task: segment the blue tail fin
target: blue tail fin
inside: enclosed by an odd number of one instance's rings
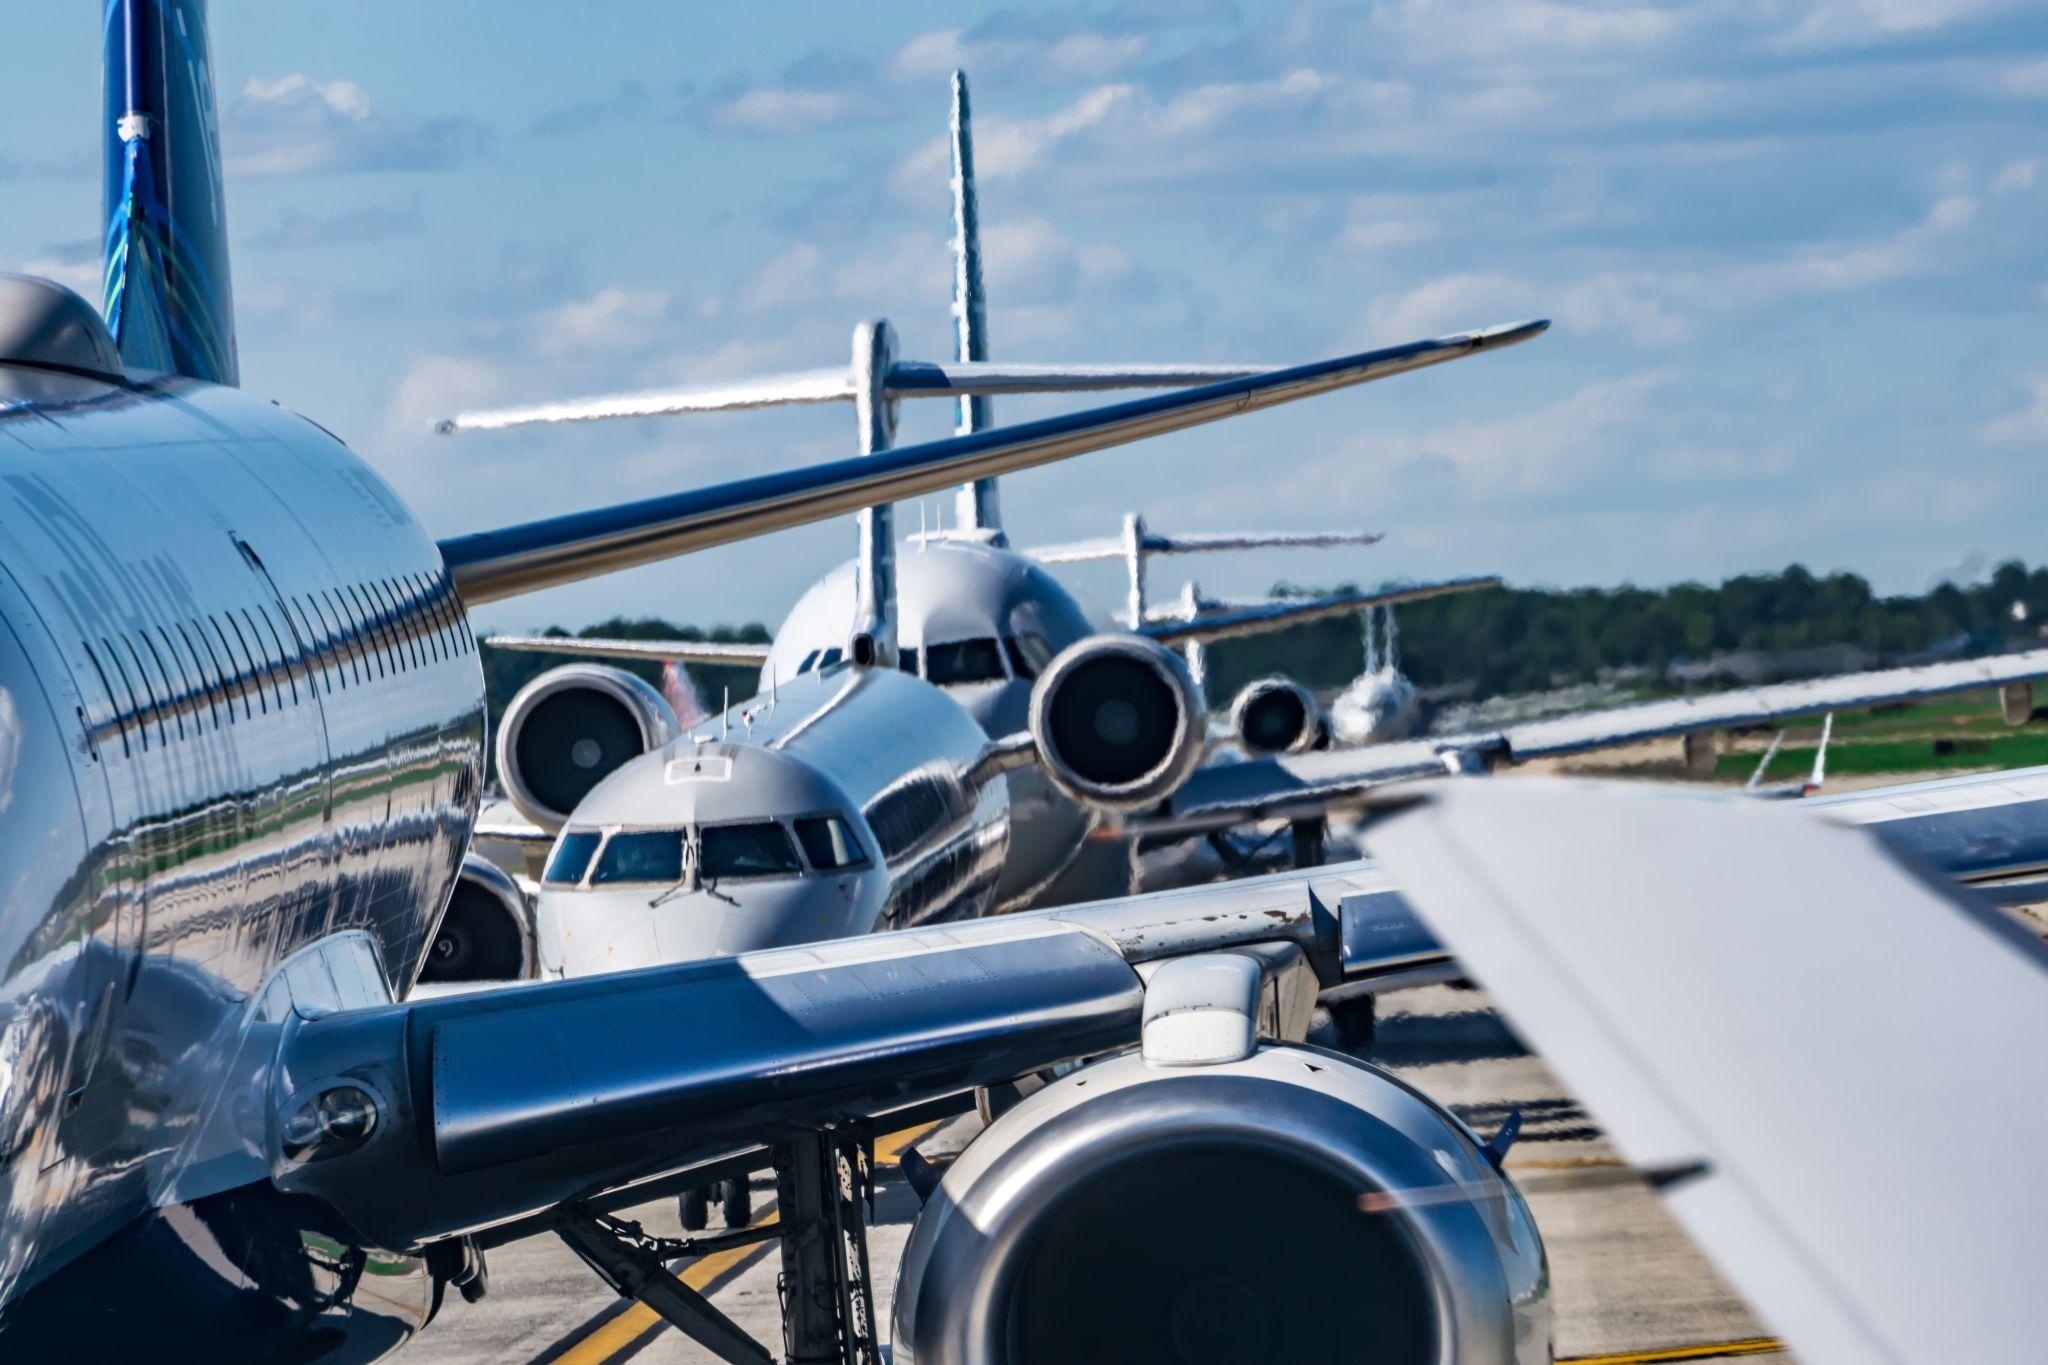
[[[126,365],[230,385],[238,383],[217,111],[203,0],[106,0],[104,16],[105,183],[104,312]]]

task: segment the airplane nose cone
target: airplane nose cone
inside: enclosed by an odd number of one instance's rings
[[[873,927],[871,922],[861,922],[863,898],[858,878],[811,878],[794,881],[725,884],[714,893],[706,890],[674,897],[655,909],[655,941],[662,962],[674,962],[729,955],[863,933]]]

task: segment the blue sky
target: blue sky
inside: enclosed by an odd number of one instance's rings
[[[236,0],[214,6],[244,384],[333,428],[388,476],[440,535],[849,453],[851,411],[829,408],[448,439],[427,436],[430,419],[457,408],[839,363],[857,320],[889,316],[911,355],[947,355],[946,73],[962,64],[974,85],[994,354],[1013,359],[1292,360],[1539,314],[1558,326],[1528,347],[1026,475],[1005,484],[1006,518],[1020,543],[1104,533],[1133,505],[1164,530],[1368,525],[1390,533],[1380,548],[1193,563],[1206,589],[1493,570],[1521,583],[1660,583],[1806,562],[1907,592],[2009,555],[2048,559],[2048,10],[1999,0],[1813,0],[1677,5],[1520,0],[1226,3],[1154,0],[1027,9],[953,4],[692,6],[612,3],[287,6]],[[0,264],[88,284],[99,205],[97,12],[82,2],[16,16],[0,138]],[[703,622],[777,617],[803,585],[851,550],[851,526],[833,523],[488,608],[488,625],[579,624],[622,609]],[[918,405],[904,439],[945,432],[944,405]],[[1021,399],[998,404],[998,421],[1052,410]]]

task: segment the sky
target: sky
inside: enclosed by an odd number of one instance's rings
[[[1855,571],[1890,593],[2048,553],[2048,8],[2003,0],[1779,0],[1686,4],[1536,0],[1132,0],[1042,8],[973,4],[361,3],[314,7],[222,0],[213,9],[243,386],[313,417],[351,443],[441,537],[853,453],[850,406],[435,438],[431,421],[459,409],[840,364],[858,321],[887,316],[910,357],[951,357],[947,77],[959,65],[972,81],[993,356],[1012,360],[1298,361],[1536,315],[1556,325],[1529,345],[1014,477],[1004,483],[1005,522],[1019,545],[1112,533],[1130,508],[1161,530],[1371,528],[1388,534],[1373,548],[1157,563],[1156,595],[1192,573],[1209,592],[1496,571],[1518,584],[1655,584],[1804,565]],[[98,7],[74,2],[13,16],[0,131],[0,267],[49,274],[97,295]],[[483,608],[486,627],[579,626],[623,611],[703,624],[778,619],[805,585],[853,550],[851,522],[832,522]],[[909,404],[899,441],[946,435],[949,405]],[[1075,405],[1040,398],[997,403],[999,423]],[[1100,601],[1120,598],[1106,567],[1076,580]]]

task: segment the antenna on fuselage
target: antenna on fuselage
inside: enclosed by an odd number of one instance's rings
[[[954,278],[952,311],[955,325],[956,360],[968,362],[987,361],[989,348],[979,232],[978,199],[974,176],[969,101],[965,72],[957,69],[952,73],[951,135]],[[1001,526],[998,487],[993,477],[974,480],[961,486],[956,495],[956,520],[961,530],[985,533],[992,545],[1007,545]],[[991,400],[985,395],[961,395],[957,400],[956,434],[972,434],[992,427]]]

